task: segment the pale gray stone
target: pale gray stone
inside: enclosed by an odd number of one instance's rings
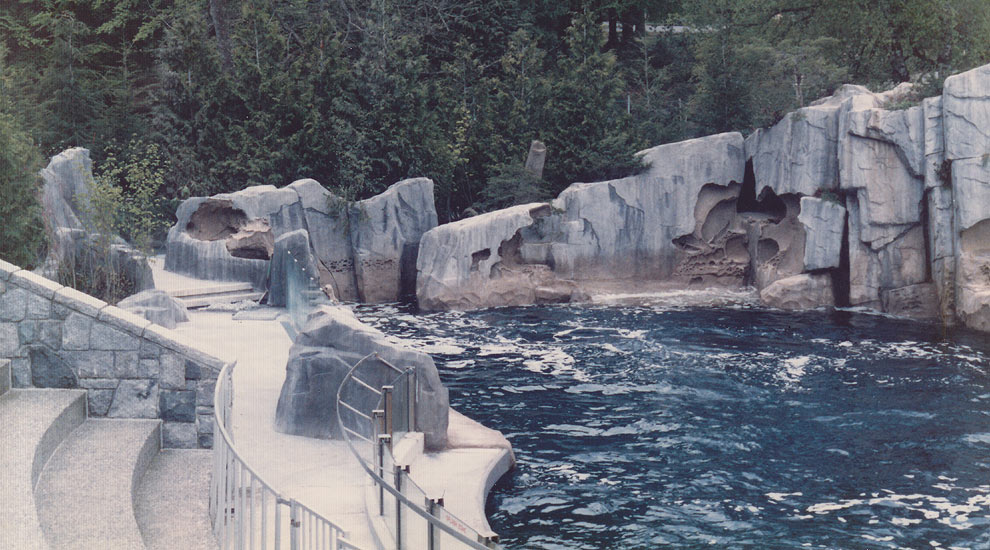
[[[103,323],[98,323],[92,324],[90,339],[90,349],[97,350],[138,350],[140,347],[140,340],[136,337]]]
[[[29,294],[27,300],[25,317],[28,319],[47,319],[51,318],[51,300],[39,295]]]
[[[20,321],[25,318],[29,293],[25,290],[16,286],[12,286],[2,295],[0,295],[0,320],[9,321]]]
[[[164,422],[162,431],[163,443],[164,448],[198,448],[198,435],[194,424],[185,422]]]
[[[200,379],[197,383],[196,392],[197,397],[196,402],[197,406],[209,405],[213,404],[216,382],[215,378]]]
[[[81,378],[78,382],[78,387],[86,389],[92,389],[115,390],[119,383],[119,380],[108,378],[104,379],[94,378]]]
[[[160,403],[159,408],[162,420],[168,422],[169,421],[184,422],[194,423],[196,419],[196,392],[186,391],[161,390],[160,393]]]
[[[953,201],[956,207],[955,218],[955,231],[962,231],[969,228],[986,219],[990,219],[990,154],[979,158],[955,160],[952,164],[952,185]]]
[[[141,371],[141,365],[137,351],[116,351],[114,354],[114,364],[113,377],[122,379],[127,378],[148,378],[157,377],[157,372],[152,373],[146,377]]]
[[[66,351],[61,354],[72,366],[79,378],[110,378],[114,377],[114,361],[113,352],[107,351]]]
[[[87,315],[95,319],[101,310],[108,305],[103,301],[74,289],[70,287],[64,287],[55,293],[53,300],[55,304],[67,307],[73,310]]]
[[[938,173],[945,159],[942,107],[942,98],[939,96],[923,100],[922,106],[924,111],[924,136],[925,184],[927,188],[942,187],[945,183],[939,177]]]
[[[163,389],[177,390],[186,388],[186,363],[185,359],[178,355],[173,353],[163,353],[160,359],[160,382]]]
[[[781,279],[776,281],[760,292],[760,299],[767,305],[784,309],[811,309],[824,306],[834,306],[834,297],[831,278],[828,274],[801,274]]]
[[[98,321],[125,333],[135,336],[141,336],[145,328],[151,325],[150,321],[140,316],[115,306],[107,306],[101,310],[97,317]]]
[[[0,357],[12,357],[17,355],[20,347],[19,334],[16,323],[0,323]]]
[[[980,157],[990,151],[990,74],[990,65],[986,65],[946,78],[943,89],[943,108],[946,158],[954,160]]]
[[[112,418],[158,418],[159,388],[157,382],[153,380],[136,379],[132,380],[121,380],[114,394],[112,403],[106,415]]]
[[[806,234],[804,253],[804,270],[813,270],[839,267],[843,234],[845,225],[846,211],[844,207],[834,202],[811,197],[802,197],[800,203],[800,212],[798,219],[804,226]]]
[[[30,321],[26,320],[19,323],[19,329],[22,345],[35,344],[42,344],[53,350],[59,349],[61,341],[61,322],[47,320],[39,321]]]
[[[63,288],[63,286],[53,281],[47,279],[41,276],[26,270],[21,270],[12,274],[10,278],[10,282],[29,292],[43,297],[47,299],[52,299],[55,293]]]
[[[289,293],[289,274],[295,272],[311,279],[314,287],[319,287],[319,280],[320,276],[315,257],[311,254],[309,234],[306,230],[301,229],[281,235],[275,242],[270,271],[268,304],[275,307],[286,307]]]
[[[62,349],[69,350],[85,350],[89,349],[90,343],[90,332],[93,325],[93,319],[80,313],[73,312],[68,315],[63,323],[62,330]]]

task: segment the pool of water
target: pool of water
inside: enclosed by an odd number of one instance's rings
[[[504,433],[513,444],[519,467],[496,486],[487,505],[492,526],[508,548],[561,549],[746,548],[880,549],[885,548],[990,548],[990,343],[985,335],[961,332],[947,337],[939,327],[873,315],[845,312],[784,313],[745,305],[713,308],[608,306],[505,308],[466,313],[417,314],[397,306],[358,306],[358,317],[434,356],[450,394],[452,407]]]

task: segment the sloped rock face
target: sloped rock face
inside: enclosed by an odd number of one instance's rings
[[[367,200],[350,203],[335,196],[313,179],[299,180],[281,189],[271,186],[255,186],[234,193],[187,199],[177,210],[177,224],[170,229],[167,244],[166,269],[204,279],[249,281],[257,288],[269,287],[275,303],[284,305],[286,289],[277,286],[287,284],[283,269],[275,270],[269,279],[270,262],[290,248],[296,257],[311,261],[320,285],[328,295],[340,300],[377,302],[398,300],[403,288],[410,289],[414,284],[416,256],[420,235],[437,224],[432,180],[418,178],[397,183],[382,194]],[[305,255],[295,240],[278,250],[276,244],[282,237],[298,231],[304,231],[308,251]]]
[[[96,254],[99,239],[88,216],[90,184],[93,178],[90,154],[86,148],[70,148],[53,157],[47,167],[39,173],[43,181],[41,200],[45,219],[48,224],[52,245],[47,263],[43,270],[45,277],[57,279],[58,263],[81,265],[94,261],[107,262],[102,254]],[[114,262],[125,281],[126,287],[139,291],[154,288],[153,276],[146,257],[118,236],[110,241],[110,261]]]
[[[342,436],[336,421],[336,401],[338,388],[351,367],[370,354],[375,353],[386,361],[402,369],[415,368],[417,379],[417,398],[415,412],[416,430],[424,433],[427,449],[441,450],[446,446],[449,406],[448,391],[441,383],[432,359],[424,353],[408,349],[387,340],[384,334],[361,323],[348,308],[341,306],[322,306],[312,315],[291,348],[287,372],[276,410],[275,427],[279,432],[321,438],[338,438]],[[345,396],[349,403],[363,410],[370,410],[377,403],[377,397],[364,391],[361,395]],[[362,380],[376,388],[390,383],[397,373],[381,368],[382,378]],[[358,403],[362,398],[368,402]]]

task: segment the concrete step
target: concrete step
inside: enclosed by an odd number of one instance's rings
[[[209,295],[244,292],[253,290],[252,284],[248,282],[235,282],[231,283],[211,283],[198,286],[169,290],[168,294],[176,298],[185,298]]]
[[[212,462],[212,452],[208,450],[178,449],[168,449],[156,455],[139,484],[134,499],[134,511],[146,548],[150,550],[168,550],[180,548],[184,550],[217,550],[217,542],[211,530],[209,515],[209,487]]]
[[[34,490],[40,474],[46,463],[66,436],[83,423],[86,417],[86,392],[79,390],[30,389],[13,389],[0,396],[0,511],[0,547],[30,550],[49,548],[38,516]]]
[[[160,449],[161,441],[160,420],[101,419],[87,420],[67,437],[52,456],[39,478],[35,498],[40,524],[51,547],[59,549],[144,549],[142,536],[134,515],[133,500],[136,488],[146,469]]]
[[[11,369],[11,365],[10,360],[4,359],[0,359],[0,395],[2,395],[11,389],[12,384]]]
[[[232,303],[248,300],[253,301],[260,300],[264,293],[252,291],[242,291],[240,292],[234,292],[204,295],[198,295],[195,297],[184,297],[178,299],[188,308],[195,308],[208,306],[213,304]]]

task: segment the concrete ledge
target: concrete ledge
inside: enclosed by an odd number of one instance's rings
[[[63,287],[55,293],[53,299],[54,303],[62,305],[81,313],[96,318],[104,307],[108,307],[108,303],[70,287]]]
[[[153,323],[143,317],[117,307],[108,305],[100,311],[97,316],[97,320],[138,337],[142,336],[146,328]]]
[[[28,290],[47,299],[52,299],[56,292],[64,288],[62,285],[26,270],[21,269],[11,274],[9,282]]]
[[[149,324],[140,335],[144,339],[150,341],[192,360],[201,366],[211,368],[216,375],[226,364],[233,363],[233,359],[225,359],[216,357],[201,350],[196,343],[185,336],[172,330],[153,324]]]
[[[7,281],[14,272],[21,270],[21,268],[15,265],[0,259],[0,280]]]

